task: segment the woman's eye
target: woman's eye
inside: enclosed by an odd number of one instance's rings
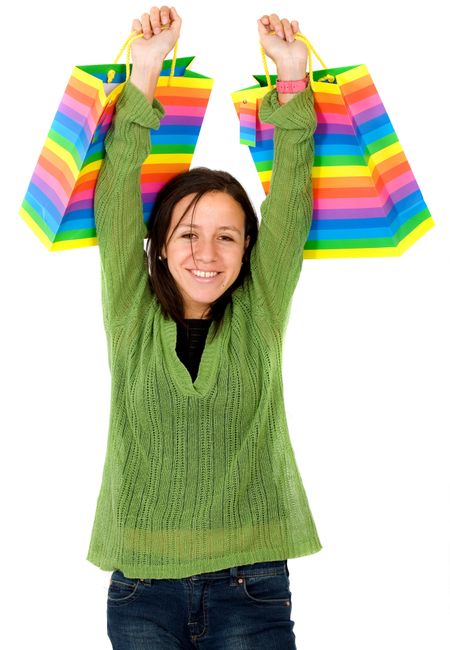
[[[192,233],[186,233],[182,235],[182,238],[190,238],[192,236],[196,236]],[[233,240],[231,237],[227,236],[222,236],[220,237],[230,241],[234,241]]]

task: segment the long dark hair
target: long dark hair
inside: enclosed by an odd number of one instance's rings
[[[245,215],[245,238],[251,236],[243,257],[243,261],[240,272],[234,283],[215,301],[211,303],[208,315],[214,321],[213,338],[219,331],[227,304],[231,301],[231,294],[244,280],[250,272],[250,254],[258,234],[258,220],[253,206],[245,190],[238,180],[225,171],[214,170],[204,167],[197,167],[174,177],[165,184],[157,194],[148,226],[148,236],[146,247],[149,269],[150,290],[157,295],[165,319],[171,318],[182,326],[186,327],[184,320],[184,306],[182,296],[168,267],[167,260],[160,259],[170,225],[174,206],[189,193],[195,195],[180,219],[194,206],[193,214],[199,199],[206,193],[217,191],[227,193],[241,205]]]

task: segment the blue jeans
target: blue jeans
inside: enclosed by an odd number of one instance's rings
[[[112,573],[108,592],[107,615],[107,631],[114,650],[291,650],[295,650],[294,622],[290,620],[292,607],[287,559],[244,565],[178,579],[149,579],[127,578],[118,569]]]

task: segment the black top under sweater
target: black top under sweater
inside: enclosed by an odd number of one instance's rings
[[[183,319],[188,326],[187,331],[177,323],[177,336],[176,351],[179,358],[189,371],[193,382],[195,382],[197,375],[204,346],[212,319]]]

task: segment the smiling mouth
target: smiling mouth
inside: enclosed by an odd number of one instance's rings
[[[192,277],[199,281],[208,282],[212,281],[218,277],[221,273],[222,272],[213,272],[216,273],[212,276],[200,276],[193,273],[192,270],[188,269],[187,270]]]

